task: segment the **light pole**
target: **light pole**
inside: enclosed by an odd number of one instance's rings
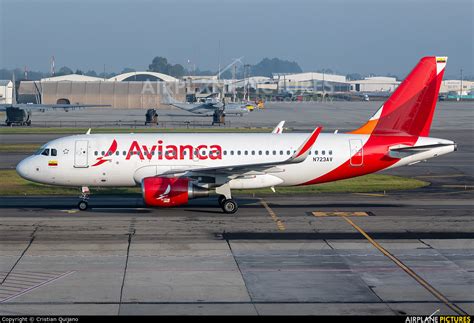
[[[249,101],[250,95],[249,91],[250,83],[250,64],[245,64],[244,67],[244,79],[246,82],[245,87],[245,91],[247,95],[247,101]],[[245,99],[245,94],[244,96],[244,101]]]
[[[236,102],[236,68],[237,68],[236,64],[234,64],[233,69],[233,73],[232,77],[233,87],[232,92],[233,90],[233,102]]]

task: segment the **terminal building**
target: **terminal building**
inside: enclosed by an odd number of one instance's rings
[[[397,78],[389,77],[375,76],[377,77],[367,77],[361,80],[350,81],[350,90],[353,92],[393,92],[397,87],[401,83],[395,79]]]
[[[467,95],[472,92],[474,91],[474,81],[458,80],[445,80],[441,82],[440,93],[445,94],[450,93],[454,93],[458,95]]]
[[[13,93],[13,82],[9,80],[0,80],[0,104],[10,104],[12,103]]]
[[[350,89],[350,85],[347,81],[345,76],[341,75],[311,72],[304,73],[288,74],[283,73],[273,74],[273,81],[277,84],[279,89],[290,92],[348,92]]]

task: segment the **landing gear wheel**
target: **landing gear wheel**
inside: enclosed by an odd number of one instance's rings
[[[238,210],[238,206],[236,202],[234,200],[230,199],[227,199],[223,201],[221,205],[224,212],[225,213],[229,214],[233,214]]]
[[[218,204],[222,207],[223,205],[224,200],[225,202],[226,197],[223,195],[219,195],[218,200]]]
[[[88,209],[88,203],[85,201],[80,201],[78,204],[78,209],[82,211],[84,211]]]

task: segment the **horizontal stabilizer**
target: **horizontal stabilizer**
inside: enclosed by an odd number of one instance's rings
[[[456,145],[455,143],[450,144],[452,143],[447,144],[439,143],[440,144],[426,145],[422,146],[404,147],[394,147],[389,149],[388,155],[393,158],[402,158],[414,155],[420,153],[428,151],[435,148],[445,147],[449,146]],[[456,151],[456,146],[455,149]]]

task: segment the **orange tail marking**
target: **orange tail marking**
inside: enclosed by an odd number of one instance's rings
[[[378,119],[374,119],[376,120],[370,120],[368,121],[363,125],[359,128],[355,130],[349,132],[347,133],[354,134],[371,134],[377,125]]]

